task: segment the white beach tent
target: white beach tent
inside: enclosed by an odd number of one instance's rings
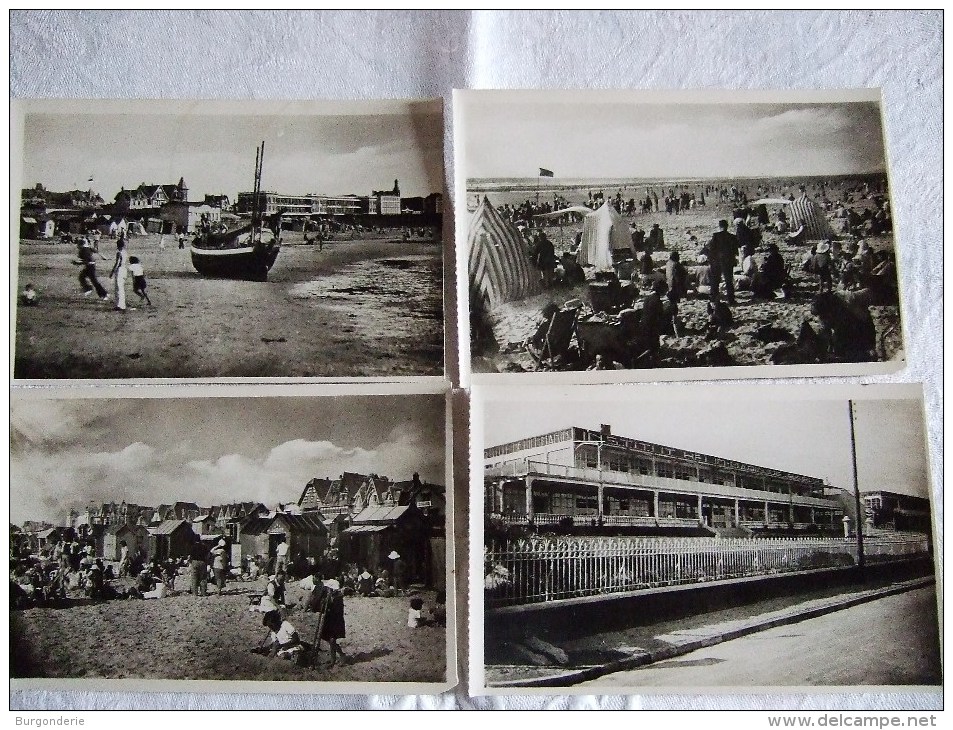
[[[595,211],[583,206],[573,206],[537,216],[547,218],[557,217],[569,213],[579,213],[584,215],[581,243],[577,256],[578,263],[582,266],[593,266],[601,270],[613,269],[612,252],[619,250],[632,250],[631,229],[614,207],[607,202]]]
[[[471,219],[468,232],[470,296],[472,306],[488,311],[505,302],[521,299],[539,293],[542,289],[540,276],[530,257],[528,249],[519,230],[510,222],[504,219],[489,201],[484,196]]]
[[[583,266],[591,265],[599,269],[613,269],[612,251],[632,250],[631,231],[629,226],[618,212],[607,202],[598,209],[590,213],[584,220],[581,243],[577,258],[579,264]]]

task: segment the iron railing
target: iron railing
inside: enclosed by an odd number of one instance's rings
[[[854,538],[807,538],[597,537],[547,536],[507,541],[486,546],[484,558],[484,584],[486,609],[643,590],[660,587],[857,565],[857,544]],[[901,560],[928,554],[929,546],[926,535],[899,534],[864,539],[864,552],[867,563]]]

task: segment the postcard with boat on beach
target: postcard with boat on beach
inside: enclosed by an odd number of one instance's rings
[[[905,362],[895,238],[879,91],[795,92],[712,91],[708,92],[571,91],[457,91],[454,97],[458,257],[460,314],[461,371],[464,382],[507,382],[531,372],[555,383],[808,375],[853,375],[897,371]]]
[[[13,690],[151,691],[388,694],[436,694],[456,685],[451,481],[448,392],[442,383],[422,383],[410,394],[405,383],[361,384],[201,385],[183,385],[110,389],[16,389],[11,408],[10,676]]]
[[[343,380],[363,378],[444,377],[443,275],[443,122],[442,101],[276,102],[15,100],[12,114],[13,198],[11,266],[16,286],[14,377],[17,381],[162,379],[193,380],[312,378]]]

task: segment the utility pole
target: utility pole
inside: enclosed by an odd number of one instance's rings
[[[859,489],[854,421],[853,405],[852,400],[848,400],[849,412],[852,466],[856,511],[858,557],[858,565],[861,582],[865,577],[865,560],[863,538],[863,521],[862,504]]]

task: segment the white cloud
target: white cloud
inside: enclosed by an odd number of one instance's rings
[[[180,444],[163,452],[139,441],[117,450],[88,453],[75,448],[46,453],[35,451],[11,457],[13,501],[11,517],[16,523],[28,519],[45,519],[60,522],[70,507],[82,508],[89,502],[125,501],[150,506],[181,500],[207,505],[234,501],[257,500],[269,505],[297,499],[303,486],[313,477],[336,477],[344,471],[385,474],[396,480],[409,479],[413,472],[439,469],[443,459],[442,445],[424,443],[415,434],[395,432],[373,449],[341,447],[329,441],[288,440],[255,457],[230,452],[213,458],[198,458]]]

